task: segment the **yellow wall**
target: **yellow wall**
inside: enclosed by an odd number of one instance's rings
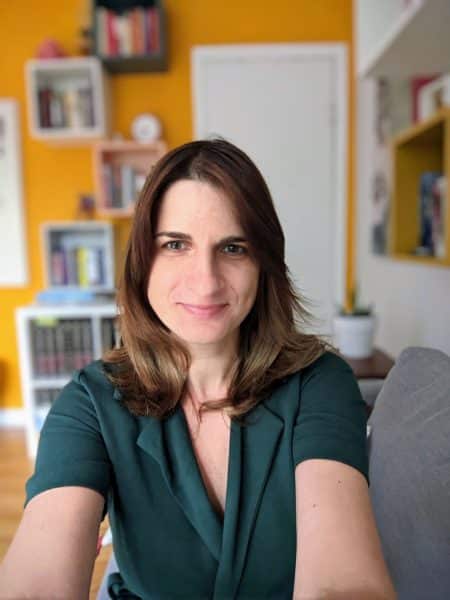
[[[15,307],[32,303],[35,293],[44,288],[39,226],[42,221],[75,218],[78,193],[93,191],[93,183],[90,148],[55,148],[30,138],[25,103],[24,62],[33,56],[37,46],[46,37],[56,38],[70,55],[77,50],[77,31],[88,15],[89,0],[40,0],[15,0],[11,2],[0,1],[0,96],[19,99],[23,148],[24,198],[30,274],[30,285],[23,289],[0,289],[0,407],[16,408],[21,406],[19,371],[14,314]],[[170,38],[170,71],[160,74],[142,74],[113,76],[112,84],[113,128],[128,137],[131,120],[139,112],[154,112],[162,119],[169,148],[190,140],[192,132],[190,84],[190,47],[198,44],[282,42],[347,42],[351,51],[352,33],[352,0],[220,0],[166,0]],[[351,117],[349,128],[350,151],[349,164],[349,232],[353,232],[353,179],[351,166],[353,150],[353,121]],[[349,235],[347,279],[349,286],[353,277],[352,236]],[[350,93],[349,115],[353,115],[353,93]],[[121,239],[127,236],[122,224]]]

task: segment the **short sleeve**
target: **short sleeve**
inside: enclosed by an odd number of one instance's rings
[[[111,476],[111,465],[100,429],[94,405],[91,399],[87,385],[83,381],[83,371],[77,371],[70,382],[64,387],[52,406],[41,430],[34,472],[26,484],[26,497],[25,506],[36,495],[49,489],[66,486],[79,486],[91,488],[102,494],[105,499],[105,505],[102,519],[105,515],[107,499]]]
[[[300,404],[293,437],[293,456],[296,465],[305,460],[315,458],[331,459],[350,465],[362,473],[368,482],[368,457],[366,431],[367,411],[358,384],[351,368],[343,358],[331,352],[327,352],[302,372],[302,382],[300,388]]]

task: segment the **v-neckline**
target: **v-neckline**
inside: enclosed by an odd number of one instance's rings
[[[227,463],[225,498],[223,514],[217,510],[210,498],[195,451],[188,421],[184,409],[180,403],[176,410],[179,414],[181,420],[187,437],[190,457],[196,471],[197,476],[201,482],[202,493],[206,498],[212,511],[216,516],[223,530],[230,493],[230,482],[233,468],[236,457],[236,452],[232,451],[238,442],[236,434],[236,429],[237,425],[233,419],[230,419]]]

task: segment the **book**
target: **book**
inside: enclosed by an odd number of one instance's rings
[[[433,252],[435,256],[441,258],[445,256],[445,227],[446,205],[446,195],[447,181],[445,176],[440,176],[435,182],[433,189],[432,240]]]
[[[88,256],[89,248],[81,247],[77,247],[77,263],[78,279],[80,287],[89,287]]]
[[[87,265],[87,273],[88,285],[93,286],[97,286],[102,284],[102,266],[101,262],[102,248],[91,247],[86,249],[87,251],[86,255]]]
[[[120,56],[130,56],[132,53],[131,35],[130,26],[130,20],[127,14],[122,14],[120,15],[116,15],[115,25],[117,40],[118,38],[118,50]]]
[[[156,7],[152,7],[148,9],[148,10],[151,15],[151,24],[150,37],[151,39],[150,44],[151,52],[160,52],[160,19],[159,12]]]
[[[113,205],[113,184],[112,165],[109,163],[103,163],[102,168],[102,180],[104,192],[105,202],[105,207],[110,209]]]
[[[418,210],[419,233],[418,246],[415,253],[422,255],[433,255],[434,252],[432,234],[432,224],[434,197],[434,186],[436,182],[443,174],[439,172],[425,172],[420,176]]]
[[[125,209],[129,207],[135,200],[135,195],[134,182],[135,176],[134,169],[130,165],[123,164],[121,167],[121,207]]]
[[[95,124],[94,108],[93,97],[93,91],[91,86],[88,83],[87,85],[78,89],[78,101],[77,105],[80,116],[80,120],[83,127],[93,127]]]
[[[95,14],[96,34],[96,47],[98,55],[107,55],[106,23],[107,13],[107,8],[100,6],[96,10]]]
[[[109,56],[118,56],[119,52],[118,39],[116,33],[116,27],[115,22],[116,16],[114,12],[107,10],[106,13],[106,36],[107,50],[106,54]]]
[[[50,108],[50,104],[52,91],[51,91],[50,87],[46,86],[45,87],[41,87],[38,91],[39,120],[40,128],[46,128],[51,127]]]
[[[129,14],[131,34],[132,46],[132,51],[133,55],[140,54],[141,42],[141,27],[139,13],[139,9],[136,7],[131,10]]]
[[[65,126],[65,119],[63,98],[61,93],[55,90],[52,90],[50,97],[49,113],[50,119],[50,126],[52,127],[61,128]]]
[[[56,286],[65,285],[67,282],[67,278],[66,261],[65,252],[60,248],[56,248],[51,251],[50,263],[51,275],[51,284]]]

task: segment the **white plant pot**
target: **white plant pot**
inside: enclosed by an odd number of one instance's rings
[[[336,315],[333,320],[333,328],[334,344],[344,356],[351,358],[366,358],[372,355],[374,338],[377,321],[376,315]]]

